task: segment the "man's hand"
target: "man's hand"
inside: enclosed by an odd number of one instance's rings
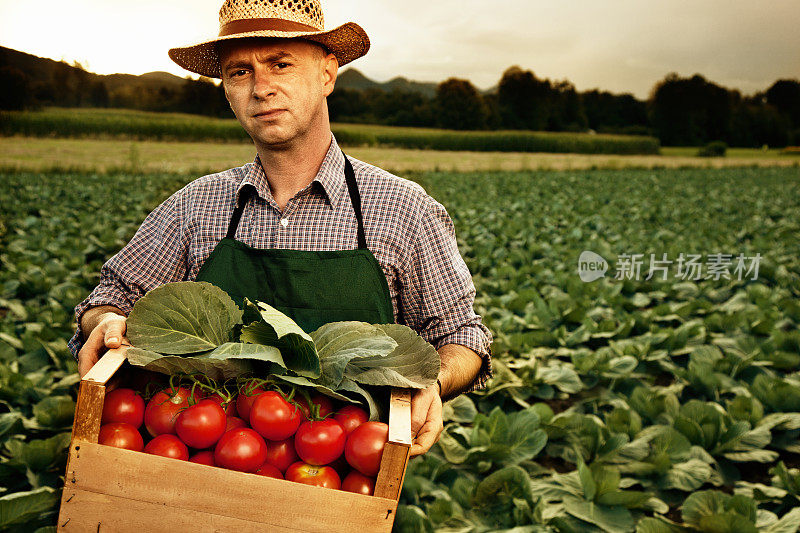
[[[114,311],[106,311],[94,316],[86,317],[82,322],[82,329],[91,331],[83,346],[78,354],[78,368],[81,379],[94,366],[105,351],[121,347],[122,343],[129,344],[125,336],[126,330],[126,317]],[[93,322],[89,328],[85,327],[85,322]]]
[[[411,432],[414,438],[410,453],[411,457],[426,453],[438,440],[443,429],[442,402],[439,392],[439,385],[435,382],[432,386],[416,391],[411,400]]]

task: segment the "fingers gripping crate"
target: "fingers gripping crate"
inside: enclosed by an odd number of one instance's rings
[[[106,385],[125,360],[125,348],[109,351],[81,381],[58,523],[58,531],[106,531],[139,533],[181,530],[200,532],[358,532],[390,532],[393,524],[411,445],[410,391],[399,389],[392,389],[389,410],[389,441],[384,450],[373,497],[223,469],[97,444]]]

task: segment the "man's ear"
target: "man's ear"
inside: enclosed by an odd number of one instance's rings
[[[323,93],[326,98],[328,96],[333,92],[338,74],[338,66],[339,68],[338,60],[334,54],[328,53],[322,60],[323,74]]]

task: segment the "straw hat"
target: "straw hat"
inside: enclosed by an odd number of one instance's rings
[[[219,36],[196,45],[169,49],[169,57],[186,70],[209,77],[220,78],[219,58],[217,52],[216,43],[226,40],[251,37],[290,38],[300,38],[321,44],[337,57],[340,66],[350,62],[366,54],[370,46],[370,41],[365,31],[357,24],[349,22],[332,30],[325,31],[323,14],[319,0],[225,0],[219,13],[220,27]]]

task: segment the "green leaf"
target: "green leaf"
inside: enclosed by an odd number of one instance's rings
[[[495,504],[502,500],[510,501],[513,498],[518,498],[532,503],[532,496],[530,484],[530,479],[526,471],[518,466],[508,466],[492,473],[479,483],[476,489],[474,499],[474,503],[479,506]]]
[[[243,327],[240,336],[241,342],[258,344],[277,347],[281,352],[287,368],[305,377],[316,378],[320,376],[321,372],[320,359],[311,336],[300,328],[292,319],[266,303],[260,302],[252,303],[245,298],[245,306],[251,310],[257,310],[261,320]]]
[[[150,291],[136,303],[127,320],[127,335],[133,345],[139,348],[164,354],[177,355],[204,352],[213,349],[231,340],[232,328],[241,321],[242,312],[223,290],[209,283],[201,282],[177,282],[163,285]]]
[[[682,509],[682,516],[685,523],[699,527],[701,519],[705,517],[709,517],[723,513],[725,510],[725,503],[729,497],[722,492],[711,490],[692,493],[684,502]]]
[[[624,533],[632,531],[635,524],[633,518],[629,510],[622,507],[609,507],[595,504],[594,502],[575,499],[565,499],[565,511],[569,514],[588,523],[593,524],[607,532],[612,533]]]
[[[709,533],[759,533],[753,522],[742,516],[736,513],[730,512],[723,513],[711,516],[705,516],[700,519],[697,526],[701,531]]]
[[[31,472],[38,472],[45,471],[61,461],[65,457],[64,453],[70,442],[71,438],[71,433],[61,433],[47,439],[40,439],[27,442],[12,439],[6,443],[6,447],[10,453],[11,457],[11,463],[18,465],[27,467]]]
[[[664,475],[659,484],[661,488],[668,489],[677,489],[687,492],[691,492],[701,487],[711,478],[712,470],[708,464],[698,459],[691,459],[691,460],[673,465],[668,472]]]
[[[646,517],[639,521],[636,528],[636,533],[682,533],[687,530],[683,527],[662,517]]]
[[[22,429],[22,417],[21,413],[12,412],[0,414],[0,443],[5,439],[7,435],[14,435]]]
[[[452,421],[462,423],[472,423],[477,415],[477,409],[471,399],[466,395],[460,395],[455,398],[447,402],[443,406],[443,421]]]
[[[13,525],[23,524],[33,520],[43,513],[54,509],[58,502],[58,495],[52,487],[41,487],[35,490],[24,492],[18,492],[0,497],[0,530]]]
[[[587,500],[592,501],[594,500],[597,492],[597,488],[590,469],[582,460],[578,466],[578,472],[583,490],[584,495]]]
[[[376,326],[396,341],[397,347],[388,355],[352,359],[346,368],[345,376],[360,384],[420,389],[435,383],[439,373],[441,361],[437,350],[409,327],[401,324],[382,324]]]
[[[598,496],[596,502],[601,505],[608,506],[620,506],[631,509],[643,507],[650,499],[650,494],[638,491],[632,491],[614,490]]]
[[[796,533],[800,526],[800,507],[795,507],[787,513],[776,523],[765,529],[763,533]]]
[[[361,322],[346,321],[325,324],[310,334],[316,346],[322,369],[321,382],[332,388],[337,387],[344,377],[345,368],[353,358],[366,358],[374,356],[386,356],[393,352],[398,345],[396,341],[389,336],[381,329],[374,325]]]
[[[72,425],[75,409],[75,403],[70,396],[49,396],[36,404],[33,408],[33,413],[39,425],[43,427],[52,428],[62,428]]]
[[[210,352],[201,355],[189,356],[164,355],[134,347],[127,349],[127,358],[132,365],[141,367],[146,370],[171,375],[178,373],[184,373],[188,374],[201,373],[215,380],[223,380],[237,377],[252,371],[252,366],[247,359],[227,358],[227,343],[220,347],[223,351],[216,354]],[[260,359],[266,361],[274,360],[274,353],[269,352],[271,347],[258,346],[251,355],[253,359]],[[276,353],[277,349],[272,348]]]

